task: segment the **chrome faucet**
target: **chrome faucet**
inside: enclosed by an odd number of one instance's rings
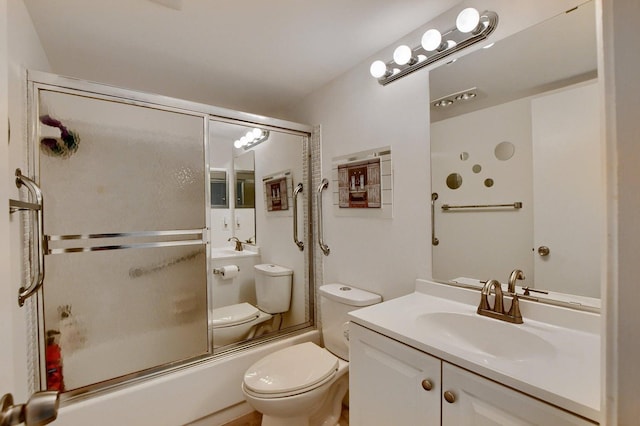
[[[520,312],[518,296],[515,292],[511,293],[512,299],[510,310],[506,313],[504,309],[503,293],[500,281],[491,279],[487,281],[484,285],[481,292],[481,299],[477,311],[479,315],[487,316],[496,319],[518,324],[524,323]],[[489,301],[489,296],[493,288],[495,295],[494,306],[491,308]]]
[[[231,237],[227,240],[230,241],[235,240],[235,250],[238,251],[243,251],[243,245],[241,240],[240,240],[236,237]]]

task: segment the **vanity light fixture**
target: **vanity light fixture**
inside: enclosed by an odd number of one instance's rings
[[[269,136],[269,130],[263,130],[258,128],[254,128],[246,133],[245,135],[238,139],[234,143],[234,147],[239,148],[243,148],[247,150],[267,140]]]
[[[371,64],[370,73],[381,85],[385,85],[461,50],[484,40],[496,29],[498,22],[498,15],[491,11],[486,11],[481,14],[474,8],[466,8],[458,14],[455,27],[443,33],[436,29],[430,29],[423,34],[420,45],[414,48],[404,45],[398,46],[394,51],[392,60],[388,62],[377,60]]]

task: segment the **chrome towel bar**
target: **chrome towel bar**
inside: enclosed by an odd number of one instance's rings
[[[506,207],[516,209],[521,209],[524,203],[520,202],[515,202],[510,204],[496,204],[474,205],[455,205],[443,204],[440,208],[444,211],[448,211],[456,209],[473,209],[496,208],[501,208]]]
[[[298,240],[298,222],[297,197],[299,193],[303,192],[303,184],[299,182],[293,192],[293,239],[295,244],[296,244],[300,251],[304,250],[304,242]]]
[[[319,245],[324,255],[327,256],[330,254],[330,249],[328,245],[324,243],[323,238],[323,226],[322,203],[322,191],[328,187],[329,181],[325,178],[323,178],[317,190],[317,198],[318,220],[318,239]]]
[[[435,246],[439,245],[439,240],[436,236],[435,225],[435,202],[438,198],[438,193],[434,192],[431,196],[431,227],[432,241],[432,245]]]

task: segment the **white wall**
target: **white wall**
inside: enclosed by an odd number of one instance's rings
[[[3,88],[0,92],[8,94],[2,97],[0,121],[0,139],[2,164],[1,169],[0,192],[4,201],[10,198],[19,199],[19,192],[14,183],[14,173],[17,166],[25,170],[26,106],[25,68],[49,71],[49,64],[22,0],[2,1],[1,19],[6,25],[0,27],[3,33],[0,39],[6,42],[0,50],[6,49],[6,63],[0,64],[3,69],[0,73]],[[26,309],[17,307],[17,290],[22,284],[22,253],[20,216],[16,214],[9,216],[5,209],[0,215],[0,260],[9,266],[0,268],[0,310],[2,318],[2,326],[7,328],[0,328],[0,341],[11,343],[0,345],[0,360],[8,360],[0,364],[0,375],[3,387],[0,391],[12,391],[16,401],[24,400],[27,396],[28,383],[27,366]],[[7,146],[6,140],[7,115],[11,123],[11,140]],[[4,378],[8,379],[9,389],[4,389]]]
[[[640,316],[638,312],[640,264],[638,260],[640,249],[640,194],[637,187],[640,180],[640,144],[638,140],[640,133],[640,121],[637,116],[640,109],[640,78],[640,58],[637,45],[638,37],[637,23],[640,19],[640,3],[636,1],[620,0],[600,0],[599,5],[603,15],[602,35],[604,56],[600,58],[605,81],[604,93],[607,147],[607,186],[608,247],[606,287],[603,293],[606,316],[605,351],[607,362],[605,373],[605,382],[606,425],[636,425],[640,414],[638,399],[640,392],[640,369],[637,365],[640,354]]]
[[[0,211],[0,342],[11,342],[13,338],[14,322],[12,307],[14,286],[11,285],[10,242],[8,237],[10,229],[9,216],[7,209]],[[11,167],[9,159],[9,150],[7,132],[8,102],[8,96],[0,96],[0,199],[5,200],[12,196],[14,191],[10,188],[9,171]],[[0,93],[7,93],[8,87],[7,73],[8,69],[7,40],[7,0],[0,0]],[[17,381],[13,374],[14,357],[12,344],[0,345],[0,383],[2,383],[1,394],[14,389]]]

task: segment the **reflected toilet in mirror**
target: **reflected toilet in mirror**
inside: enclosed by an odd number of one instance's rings
[[[282,322],[282,315],[289,310],[291,299],[292,278],[293,272],[290,268],[272,264],[259,264],[254,266],[255,276],[255,290],[257,306],[244,302],[223,306],[212,310],[209,324],[213,337],[214,348],[229,345],[266,334],[280,329]],[[240,285],[232,282],[228,286],[240,291]],[[238,277],[232,277],[231,282]]]
[[[282,130],[268,130],[250,126],[243,122],[220,121],[211,119],[209,123],[209,154],[211,170],[226,170],[228,178],[228,205],[210,209],[211,235],[211,268],[212,274],[209,304],[209,331],[212,338],[214,353],[220,353],[252,340],[275,335],[291,327],[298,327],[311,321],[306,305],[310,299],[305,272],[308,267],[307,251],[302,251],[284,235],[291,235],[293,230],[293,208],[268,209],[270,193],[264,183],[278,175],[281,183],[282,206],[292,205],[293,183],[302,181],[306,178],[304,149],[306,137]],[[233,267],[232,275],[218,273],[226,267]],[[301,208],[297,216],[298,220],[305,221]],[[249,134],[261,136],[248,142]],[[305,208],[309,204],[303,201]]]

